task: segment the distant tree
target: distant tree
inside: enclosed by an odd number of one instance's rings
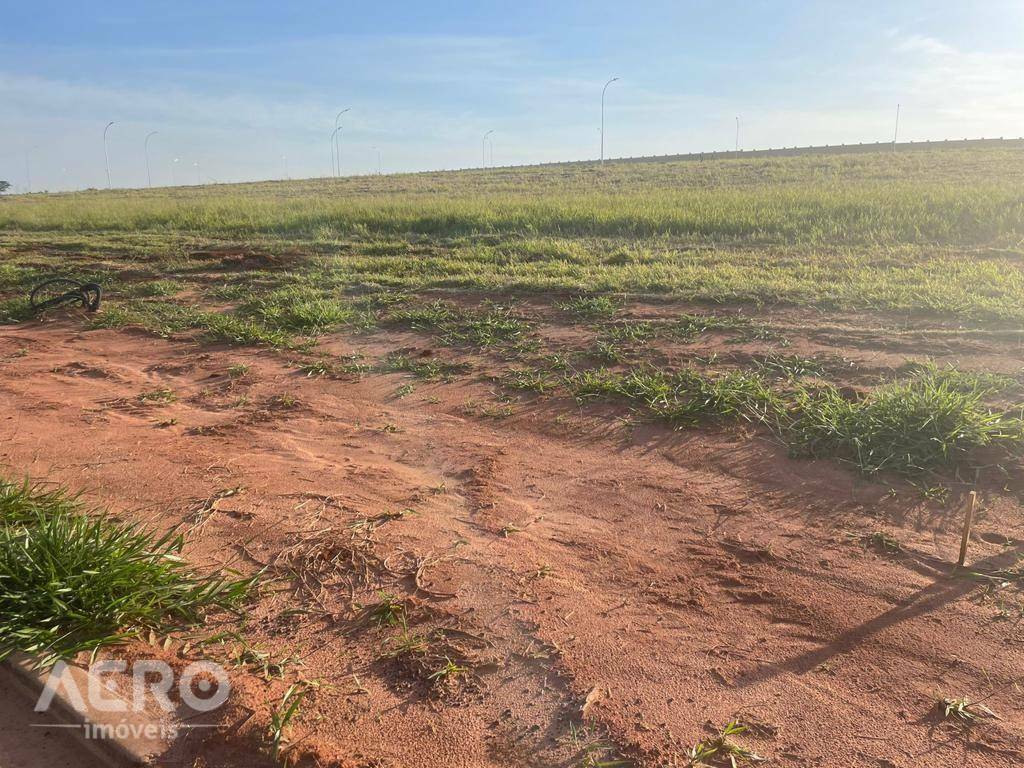
[[[0,180],[0,194],[6,192],[11,186],[10,182],[4,180]]]

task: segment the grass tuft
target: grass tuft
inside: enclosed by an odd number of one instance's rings
[[[997,719],[996,715],[992,710],[980,703],[972,701],[966,697],[951,698],[947,697],[942,697],[935,703],[943,719],[956,721],[963,725],[970,725],[983,718]]]
[[[353,318],[353,310],[340,300],[322,295],[314,289],[303,286],[293,286],[272,291],[240,306],[242,314],[253,316],[273,330],[292,334],[309,335],[318,335],[330,332]]]
[[[46,490],[38,486],[0,481],[0,660],[18,650],[30,655],[41,667],[83,651],[118,642],[145,629],[161,632],[200,622],[208,611],[236,608],[245,597],[253,581],[247,579],[197,576],[181,558],[183,539],[172,532],[159,536],[136,525],[115,521],[106,514],[86,512],[77,498],[58,490]]]
[[[813,388],[791,381],[787,389],[777,390],[758,374],[735,371],[713,376],[687,368],[672,372],[653,368],[633,368],[624,374],[598,367],[567,376],[566,384],[579,401],[600,397],[618,397],[633,402],[653,415],[679,425],[691,425],[710,418],[747,420],[770,427],[789,447],[794,455],[809,457],[833,457],[854,463],[864,474],[891,471],[912,475],[965,460],[976,448],[995,447],[1010,452],[1024,446],[1024,421],[1019,414],[995,411],[982,402],[988,388],[964,391],[964,381],[942,376],[917,375],[907,380],[890,383],[862,397],[847,400],[837,388],[829,385]]]
[[[556,304],[558,308],[578,318],[591,320],[600,319],[612,319],[619,309],[619,302],[612,297],[603,295],[596,296],[578,296]]]
[[[866,474],[885,470],[913,473],[958,462],[975,449],[988,446],[1015,448],[1024,440],[1024,423],[1019,416],[994,411],[981,402],[986,391],[979,389],[964,391],[958,383],[945,378],[924,375],[886,385],[861,398],[846,400],[834,386],[814,390],[800,388],[782,423],[782,434],[795,454],[805,456],[834,456],[853,462]]]
[[[743,765],[765,762],[766,758],[760,756],[750,749],[736,742],[733,737],[746,731],[748,727],[736,720],[729,722],[716,736],[701,741],[688,750],[689,768],[710,768],[710,766],[727,766],[734,768]]]

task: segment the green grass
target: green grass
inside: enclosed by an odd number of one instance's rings
[[[708,419],[746,420],[764,425],[778,435],[797,456],[837,458],[852,463],[866,474],[888,471],[911,474],[960,463],[979,448],[992,447],[1007,452],[1019,452],[1024,445],[1024,423],[1021,412],[1003,412],[985,405],[986,388],[963,389],[970,376],[954,379],[948,375],[919,375],[885,385],[860,398],[847,398],[834,386],[824,385],[812,388],[793,382],[781,389],[772,386],[769,380],[756,374],[736,371],[713,375],[690,369],[671,371],[640,367],[623,373],[601,368],[587,370],[568,376],[565,383],[578,400],[612,396],[630,401],[653,416],[681,425],[692,425]]]
[[[454,346],[492,347],[518,341],[524,338],[530,331],[530,324],[519,316],[513,308],[488,302],[475,310],[465,310],[443,301],[437,301],[430,304],[399,309],[384,316],[385,323],[407,327],[414,330],[434,332],[441,343]]]
[[[7,257],[40,244],[61,247],[96,273],[93,262],[115,252],[122,262],[106,264],[108,281],[126,259],[154,268],[151,253],[161,256],[160,268],[177,283],[204,265],[187,257],[189,250],[238,240],[279,255],[297,249],[312,259],[302,269],[316,273],[313,288],[417,291],[430,288],[544,292],[581,297],[577,310],[609,316],[608,294],[656,293],[700,302],[784,304],[938,314],[978,322],[1024,320],[1024,276],[1019,255],[1024,234],[1024,152],[1012,148],[715,161],[566,166],[184,188],[8,197],[0,208],[0,291],[24,287],[43,272],[37,259],[7,263]],[[263,311],[270,322],[305,333],[349,321],[336,295],[316,295],[294,313],[273,301]],[[250,288],[228,281],[209,289],[223,298],[245,301]],[[268,279],[293,280],[295,273],[246,275],[262,287]],[[174,286],[157,282],[148,290],[165,297]]]
[[[86,510],[75,496],[37,486],[0,481],[0,660],[18,650],[30,655],[41,667],[83,651],[118,642],[145,629],[163,632],[201,622],[209,611],[237,608],[248,592],[251,580],[196,575],[181,558],[183,540],[173,533],[157,535],[136,525],[120,522],[103,513]]]
[[[378,594],[379,600],[365,608],[365,612],[369,621],[379,628],[387,626],[396,626],[405,622],[407,611],[405,601],[392,593],[379,589]]]
[[[991,446],[1017,451],[1024,442],[1024,424],[1019,413],[1002,413],[985,405],[983,401],[984,389],[965,390],[943,377],[920,376],[884,386],[859,399],[847,399],[834,387],[796,390],[794,401],[780,420],[782,434],[796,455],[838,457],[852,462],[865,472],[872,473],[885,470],[913,473],[959,462],[975,449]]]
[[[876,390],[859,394],[844,384],[865,382],[812,358],[781,353],[789,341],[769,319],[771,307],[790,304],[830,311],[865,310],[953,318],[970,331],[943,324],[943,336],[972,333],[1005,340],[1024,320],[1024,153],[1014,148],[687,162],[587,164],[451,173],[4,198],[0,211],[0,323],[27,320],[24,288],[52,269],[107,279],[111,299],[91,324],[109,328],[137,326],[167,337],[182,334],[213,341],[310,350],[322,334],[401,328],[430,335],[434,342],[488,356],[484,371],[499,358],[512,364],[487,373],[506,387],[544,394],[565,390],[582,401],[602,397],[625,402],[640,415],[685,427],[713,420],[759,424],[800,456],[839,458],[867,473],[891,470],[911,474],[959,464],[984,449],[1015,453],[1022,440],[1020,415],[1007,405],[1022,391],[1021,377],[916,364],[882,376]],[[427,380],[447,380],[466,369],[458,363],[386,352],[373,371],[402,371]],[[370,364],[341,364],[321,355],[298,364],[309,377],[369,372]],[[217,259],[217,249],[240,243],[275,257],[244,268]],[[679,345],[725,343],[755,347],[707,359],[688,354]],[[540,326],[554,315],[559,325],[587,326],[546,336]],[[511,408],[473,405],[472,412],[507,416]],[[788,324],[784,331],[813,339],[813,330]],[[892,328],[904,318],[885,317]]]
[[[611,319],[619,309],[620,303],[610,296],[578,296],[555,305],[578,318],[589,319]]]
[[[518,340],[529,332],[529,324],[517,316],[512,308],[493,305],[482,312],[466,317],[459,323],[444,330],[443,340],[448,344],[466,344],[479,347],[488,347]]]
[[[942,718],[946,720],[952,720],[962,725],[970,725],[981,719],[998,719],[997,715],[990,709],[979,702],[973,701],[966,697],[942,697],[936,703],[936,707],[939,711]]]
[[[137,398],[140,403],[147,404],[168,404],[177,400],[177,395],[171,390],[167,388],[161,388],[140,393]]]
[[[600,183],[579,191],[571,180],[550,189],[518,190],[503,182],[501,174],[492,174],[481,190],[439,192],[427,186],[404,190],[378,182],[378,194],[328,194],[342,185],[307,186],[304,194],[281,195],[284,185],[222,187],[186,194],[176,191],[41,196],[13,199],[0,210],[0,229],[88,232],[177,231],[236,238],[268,234],[307,237],[335,237],[360,233],[369,236],[368,254],[380,258],[405,258],[407,247],[380,249],[380,238],[414,234],[451,236],[509,232],[560,237],[646,237],[668,235],[703,240],[872,243],[876,242],[981,244],[995,241],[1009,246],[1024,229],[1019,190],[1009,179],[1006,169],[993,168],[990,177],[974,179],[969,187],[925,180],[873,180],[864,177],[870,161],[834,179],[803,178],[800,183],[774,184],[671,185],[672,170],[682,181],[696,169],[689,163],[637,169],[637,186],[616,189]],[[537,169],[532,176],[547,177],[552,169]],[[759,161],[738,161],[748,169]],[[644,186],[645,177],[662,182]]]
[[[690,768],[709,768],[716,765],[738,767],[767,761],[752,750],[737,742],[734,737],[747,731],[748,727],[736,720],[726,724],[718,734],[713,737],[701,741],[688,750],[689,764]]]
[[[817,376],[824,373],[824,367],[821,362],[815,360],[794,355],[780,355],[776,353],[770,353],[755,359],[754,366],[762,375],[786,378],[799,378],[809,376]]]
[[[94,328],[121,328],[133,326],[141,327],[162,336],[169,336],[191,330],[198,330],[205,339],[212,341],[221,341],[238,344],[264,344],[272,346],[288,346],[291,341],[290,335],[279,328],[270,327],[262,322],[232,314],[207,311],[194,306],[187,306],[166,302],[145,301],[109,305],[91,322]]]
[[[13,298],[0,299],[0,324],[11,323],[20,323],[30,319],[35,315],[27,298],[21,297],[11,297]]]
[[[466,373],[469,369],[469,365],[452,363],[427,357],[414,359],[405,354],[399,353],[394,353],[386,357],[382,365],[382,370],[390,372],[408,372],[417,378],[434,381],[443,381],[450,382],[458,375]]]
[[[555,388],[557,383],[550,374],[541,370],[513,368],[501,377],[501,383],[505,386],[513,389],[544,393]]]
[[[631,344],[643,344],[656,336],[656,328],[652,323],[645,321],[629,321],[610,326],[607,331],[609,339],[616,342]]]
[[[353,310],[339,299],[323,295],[314,289],[304,286],[292,286],[260,294],[239,307],[242,314],[250,316],[260,323],[276,332],[298,335],[319,335],[336,329],[353,317]]]
[[[286,690],[278,706],[271,711],[271,715],[267,730],[267,737],[270,747],[271,757],[276,760],[280,759],[286,750],[288,732],[292,724],[300,715],[301,705],[309,690],[307,684],[301,683],[294,683]]]
[[[1006,390],[1021,387],[1021,382],[1013,377],[1003,374],[984,371],[964,371],[950,366],[940,367],[931,362],[925,363],[914,363],[904,366],[901,372],[911,376],[946,384],[951,388],[961,392],[985,395],[1002,393]]]
[[[138,283],[127,286],[124,291],[128,296],[141,298],[150,297],[163,297],[172,296],[182,291],[185,287],[183,283],[177,280],[165,279],[158,279]]]
[[[301,372],[310,378],[326,377],[331,378],[357,378],[363,374],[371,372],[374,368],[370,364],[361,362],[361,355],[349,355],[339,359],[329,359],[320,358],[312,361],[302,362],[297,361],[292,363]]]
[[[742,316],[734,315],[696,315],[686,314],[679,317],[673,322],[668,331],[670,336],[680,341],[687,342],[695,340],[698,336],[710,332],[741,332],[747,330],[751,324],[750,319]]]
[[[680,425],[692,425],[706,418],[734,418],[768,421],[769,415],[782,409],[782,400],[763,379],[751,374],[733,372],[712,376],[689,369],[670,371],[651,368],[635,368],[623,374],[603,369],[586,370],[567,378],[568,386],[577,399],[612,396],[624,398],[646,408],[652,415]]]
[[[466,674],[470,671],[468,667],[456,663],[447,657],[444,657],[444,662],[435,670],[427,675],[428,680],[435,685],[442,685],[453,682]]]

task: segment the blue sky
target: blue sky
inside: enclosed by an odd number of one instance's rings
[[[1024,3],[1012,0],[861,2],[604,2],[319,2],[20,2],[0,0],[0,177],[36,190],[105,186],[102,128],[113,119],[108,145],[113,186],[145,186],[144,136],[155,129],[150,154],[153,184],[329,175],[331,167],[330,135],[338,109],[352,107],[342,122],[342,172],[375,172],[379,157],[385,172],[475,166],[481,163],[481,136],[492,129],[496,165],[597,157],[599,149],[600,92],[609,76],[622,78],[608,89],[605,150],[610,157],[731,148],[738,114],[743,148],[891,139],[897,102],[902,104],[900,137],[911,139],[1024,135]]]

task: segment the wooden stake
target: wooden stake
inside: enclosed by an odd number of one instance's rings
[[[971,531],[977,498],[976,491],[971,491],[969,495],[969,500],[965,517],[958,562],[958,567],[963,567],[965,563],[969,539]]]

